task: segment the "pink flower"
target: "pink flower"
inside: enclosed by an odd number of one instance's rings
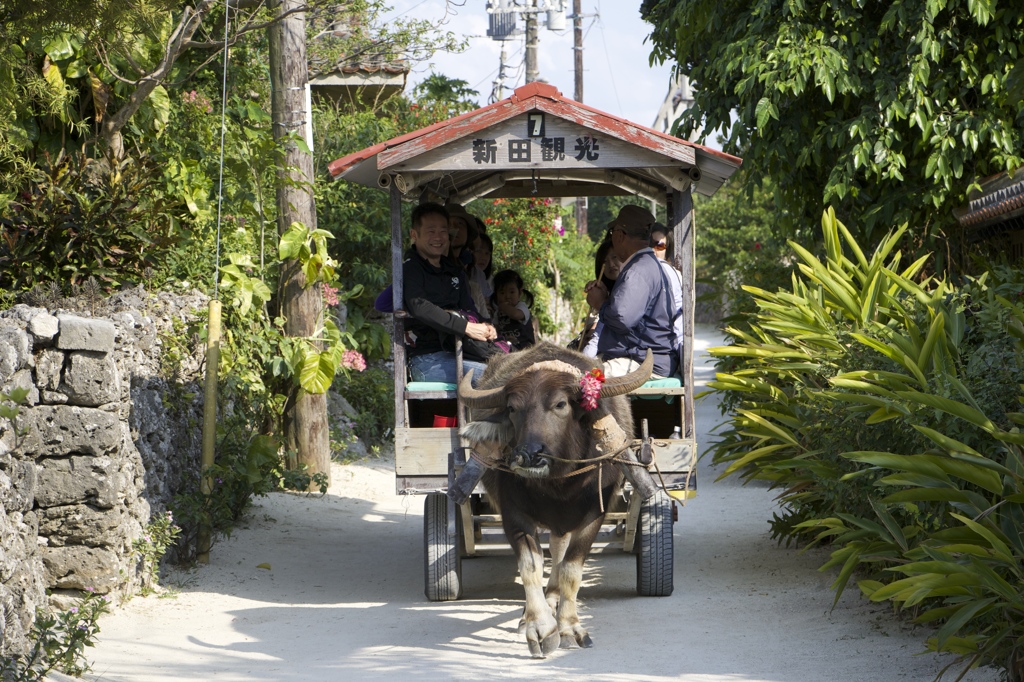
[[[601,389],[605,379],[603,372],[599,369],[594,369],[581,378],[580,383],[582,391],[581,406],[588,411],[596,409],[598,405],[597,401],[600,395]]]
[[[325,283],[322,284],[325,305],[331,306],[337,306],[339,302],[337,295],[338,292],[338,288],[332,287]]]
[[[343,354],[341,363],[343,367],[361,372],[366,369],[366,363],[364,357],[357,350],[346,350]]]

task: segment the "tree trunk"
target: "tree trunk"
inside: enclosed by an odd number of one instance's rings
[[[284,143],[285,153],[282,166],[289,171],[280,171],[276,194],[279,233],[283,234],[292,223],[297,221],[316,229],[316,215],[312,187],[314,176],[312,155],[298,148],[297,139],[302,137],[307,117],[312,114],[306,109],[305,90],[308,78],[306,52],[305,13],[296,12],[281,19],[268,28],[274,139]],[[284,424],[287,447],[297,453],[298,463],[307,465],[309,474],[324,473],[329,477],[329,436],[326,395],[312,395],[300,390],[294,401],[289,400],[285,409]],[[305,277],[296,260],[283,264],[279,291],[286,332],[289,336],[305,337],[314,336],[323,311],[322,295],[319,287],[305,288]],[[298,0],[276,0],[271,4],[275,18],[294,10],[299,4]]]

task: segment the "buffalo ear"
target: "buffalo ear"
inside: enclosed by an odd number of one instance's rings
[[[461,428],[460,432],[461,436],[472,442],[492,442],[504,446],[510,444],[514,438],[514,427],[505,413],[500,413],[482,420],[470,422]]]

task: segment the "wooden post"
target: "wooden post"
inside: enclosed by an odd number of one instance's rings
[[[583,43],[582,12],[582,0],[573,0],[574,59],[574,99],[578,102],[583,102]],[[577,197],[575,205],[575,216],[577,228],[577,234],[581,236],[588,233],[588,206],[586,197]]]
[[[525,26],[525,83],[530,83],[539,79],[538,53],[539,38],[538,25],[538,15],[536,11],[536,0],[527,4],[529,11],[524,12]]]
[[[693,226],[693,209],[691,189],[687,187],[684,191],[673,190],[670,197],[669,212],[673,242],[676,246],[675,251],[675,265],[682,275],[683,333],[684,339],[681,360],[681,374],[686,391],[683,397],[684,438],[690,439],[695,437],[695,426],[693,368],[694,323],[695,301],[695,236]]]
[[[305,12],[296,12],[274,22],[268,29],[274,139],[285,146],[282,165],[287,171],[280,171],[276,195],[279,233],[283,234],[294,221],[313,229],[317,227],[312,185],[314,177],[312,156],[299,147],[309,116],[305,95],[308,78],[306,53]],[[309,474],[321,473],[330,476],[330,457],[326,394],[314,395],[298,390],[298,394],[285,405],[284,429],[287,448],[297,453],[298,463],[307,465]],[[318,287],[306,288],[304,275],[297,261],[289,261],[283,264],[278,293],[287,336],[310,337],[316,333],[323,313],[322,293]],[[301,0],[272,0],[271,7],[274,17],[280,17],[301,7]]]
[[[215,453],[217,417],[217,399],[219,356],[219,348],[221,337],[221,302],[211,299],[208,308],[208,334],[205,363],[205,371],[203,425],[203,432],[201,462],[201,493],[205,497],[212,493],[212,482],[209,471],[215,462]],[[203,523],[199,529],[197,540],[197,563],[208,564],[212,530],[208,523]]]
[[[393,181],[390,186],[390,200],[392,243],[391,258],[392,266],[394,325],[392,344],[392,354],[394,362],[395,412],[395,426],[400,427],[408,427],[405,408],[404,393],[406,385],[406,363],[404,339],[404,320],[398,312],[404,310],[403,248],[403,237],[401,217],[401,192]]]

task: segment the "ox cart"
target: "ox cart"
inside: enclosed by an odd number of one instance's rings
[[[592,551],[633,553],[636,557],[638,594],[652,596],[668,596],[673,590],[673,522],[677,519],[674,500],[684,500],[696,494],[696,456],[693,384],[694,234],[692,191],[711,196],[740,165],[741,159],[630,123],[561,96],[552,85],[534,83],[518,88],[510,98],[379,144],[331,163],[331,175],[391,192],[395,386],[395,459],[397,492],[425,495],[424,532],[425,595],[435,601],[459,599],[462,591],[461,566],[462,558],[509,551],[498,512],[480,485],[459,505],[447,494],[467,460],[467,446],[458,433],[469,417],[454,385],[408,381],[405,363],[402,264],[405,227],[401,219],[401,201],[426,199],[463,204],[478,198],[555,197],[632,195],[667,207],[667,225],[675,245],[674,264],[682,273],[684,340],[680,354],[681,377],[651,381],[629,394],[637,432],[632,434],[640,461],[655,452],[656,479],[664,488],[645,501],[626,484],[623,494],[612,501]],[[457,353],[458,377],[462,377],[461,353]]]

